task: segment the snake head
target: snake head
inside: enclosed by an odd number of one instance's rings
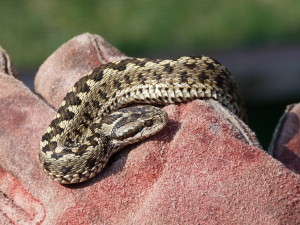
[[[145,138],[153,135],[163,129],[167,122],[168,118],[167,113],[159,108],[149,105],[142,105],[136,106],[128,107],[121,109],[107,116],[103,119],[102,128],[108,130],[106,129],[111,129],[110,134],[111,139],[111,143],[114,147],[112,148],[116,151],[126,145],[135,143]],[[116,118],[112,124],[107,124],[111,117]]]

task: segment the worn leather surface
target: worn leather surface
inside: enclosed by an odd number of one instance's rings
[[[47,177],[40,166],[38,155],[40,138],[55,114],[55,110],[68,90],[78,78],[94,67],[110,61],[127,57],[99,37],[87,33],[74,38],[62,46],[47,59],[41,67],[37,75],[35,84],[38,95],[34,94],[17,79],[2,71],[0,75],[0,139],[0,224],[295,224],[300,221],[300,177],[265,152],[260,146],[251,130],[241,121],[213,100],[207,101],[199,100],[184,104],[163,107],[169,114],[169,121],[166,128],[156,135],[141,142],[127,147],[113,156],[105,170],[93,179],[81,184],[65,186],[56,183]],[[95,40],[99,40],[95,48]]]

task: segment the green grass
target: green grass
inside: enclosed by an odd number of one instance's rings
[[[281,1],[277,0],[257,0],[247,1],[225,0],[221,1],[187,0],[114,0],[105,1],[97,0],[82,1],[76,0],[69,1],[53,0],[49,1],[31,0],[24,1],[14,0],[2,0],[0,6],[0,44],[8,51],[17,67],[26,69],[41,64],[54,50],[74,36],[87,31],[101,35],[114,45],[129,55],[137,55],[141,56],[149,52],[185,52],[208,50],[218,50],[274,44],[298,41],[300,37],[300,1],[294,0]]]
[[[78,34],[89,32],[99,34],[125,53],[131,56],[143,56],[160,54],[165,55],[191,53],[200,54],[204,51],[217,51],[273,45],[299,43],[300,37],[300,0],[256,0],[248,1],[226,0],[103,0],[68,0],[64,1],[58,0],[45,1],[39,0],[29,0],[25,1],[13,0],[0,0],[0,45],[8,51],[16,68],[20,71],[30,71],[37,70],[38,66],[62,44]],[[278,120],[284,109],[285,102],[275,105],[253,104],[249,106],[250,127],[257,132],[258,137],[266,149],[271,139],[271,135]]]

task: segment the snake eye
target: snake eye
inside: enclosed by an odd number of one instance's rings
[[[145,121],[144,125],[148,127],[154,126],[153,125],[153,120],[148,120],[146,121]]]

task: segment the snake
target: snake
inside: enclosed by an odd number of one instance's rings
[[[130,58],[105,64],[92,70],[77,81],[64,98],[54,118],[41,138],[40,145],[39,157],[43,170],[55,181],[61,184],[71,184],[85,181],[93,177],[103,169],[112,155],[127,145],[135,143],[155,134],[166,126],[168,119],[167,113],[160,108],[165,105],[185,102],[197,99],[214,99],[242,120],[246,120],[244,103],[237,86],[230,72],[219,62],[207,56],[184,56],[177,59],[162,59]]]

